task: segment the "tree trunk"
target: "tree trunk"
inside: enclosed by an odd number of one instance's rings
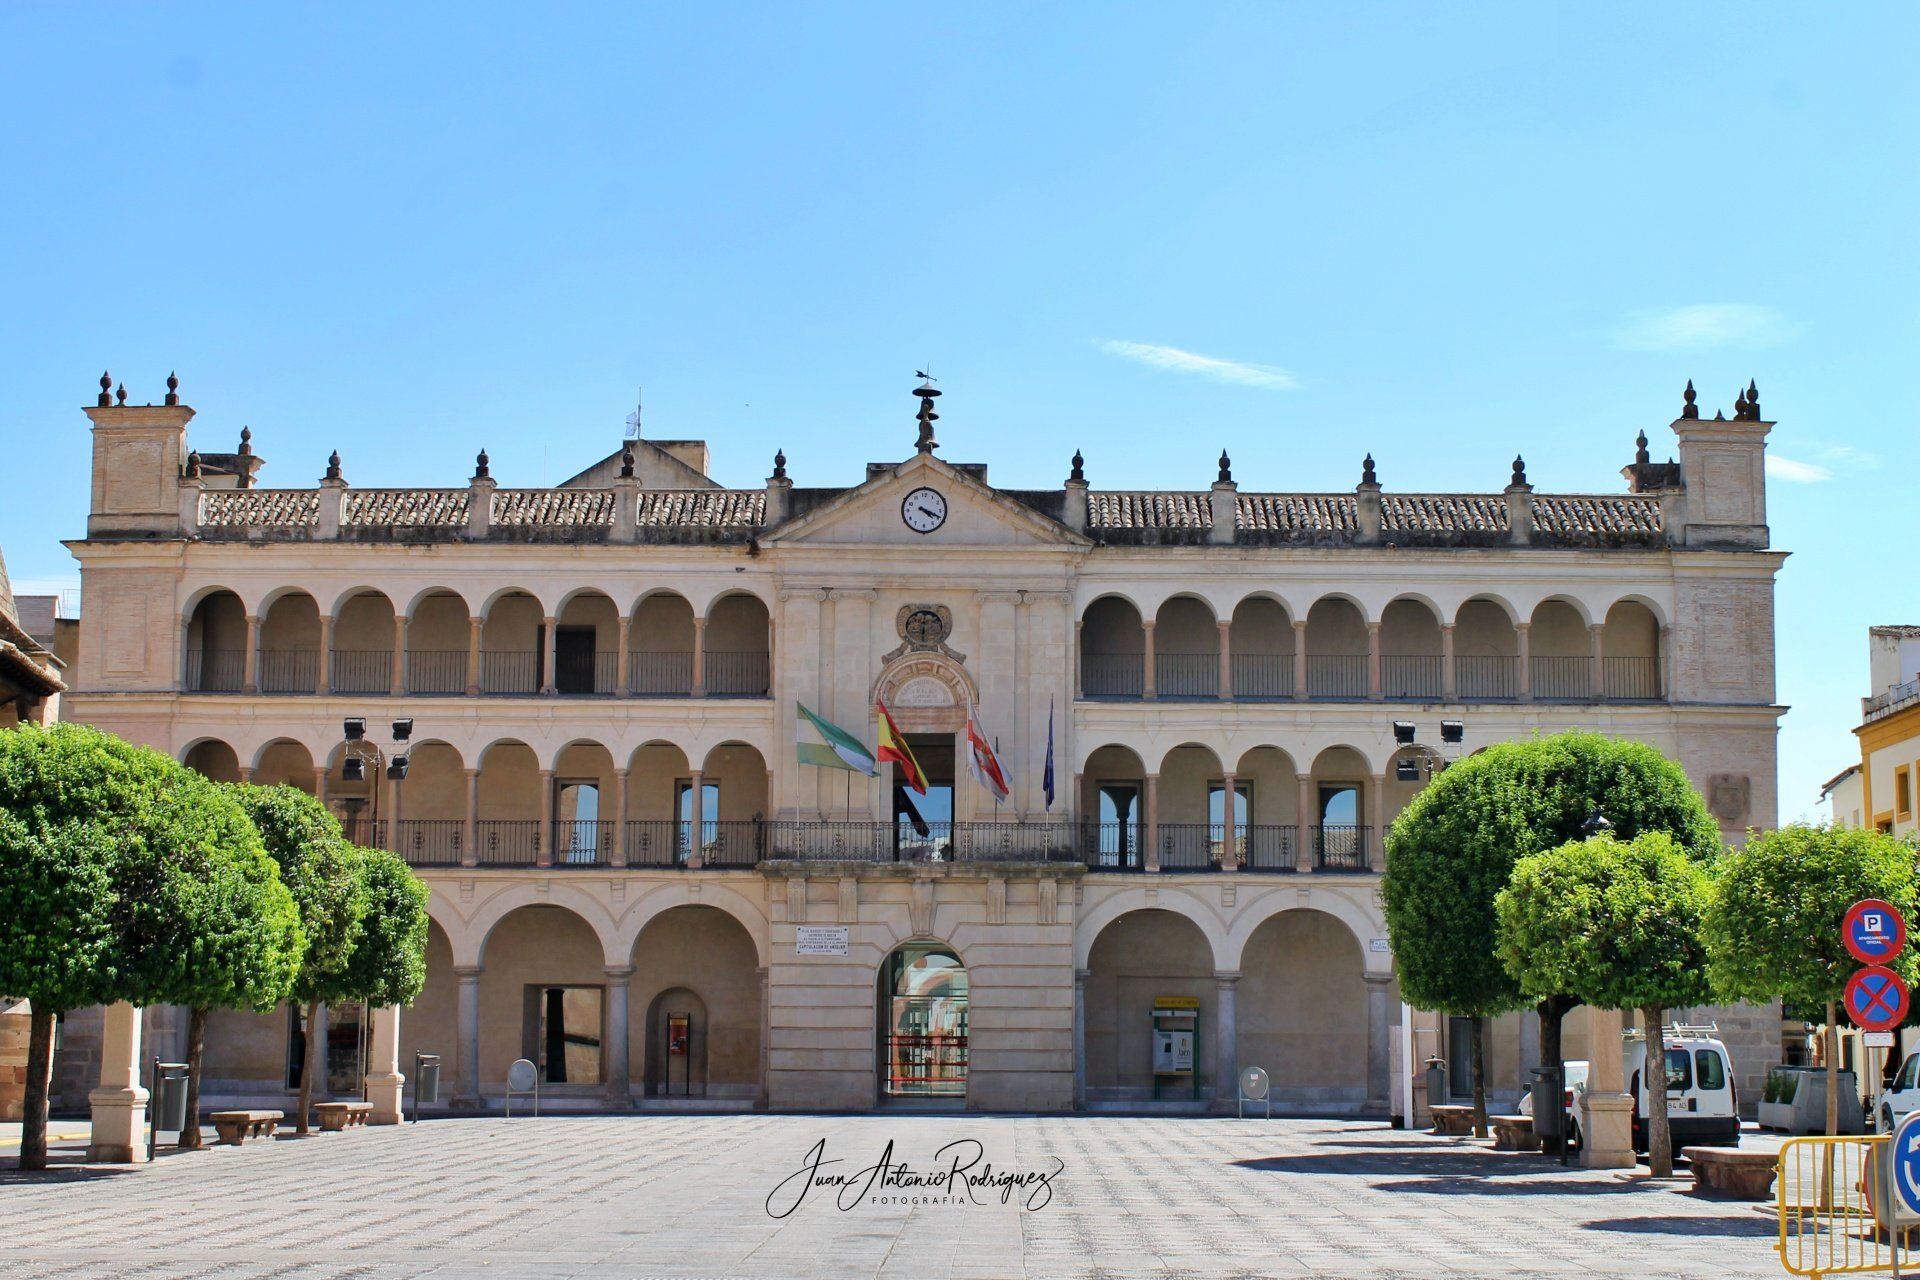
[[[1549,1078],[1558,1079],[1563,1059],[1563,1028],[1565,1015],[1574,1005],[1572,998],[1565,996],[1552,996],[1542,1000],[1536,1008],[1540,1023],[1542,1069],[1554,1074]],[[1543,1137],[1542,1148],[1544,1154],[1559,1154],[1568,1139],[1567,1132],[1568,1119],[1564,1113],[1564,1089],[1554,1103],[1563,1111],[1558,1125],[1559,1137]],[[1536,1128],[1540,1118],[1536,1112]]]
[[[44,1170],[47,1166],[46,1141],[53,1038],[57,1020],[56,1012],[43,1009],[41,1002],[35,1000],[32,1004],[19,1166],[20,1170]]]
[[[1668,1114],[1662,1007],[1655,1005],[1643,1007],[1642,1014],[1647,1052],[1642,1074],[1648,1093],[1647,1123],[1649,1173],[1653,1178],[1671,1177],[1673,1156]]]
[[[297,1108],[295,1133],[304,1136],[310,1132],[309,1119],[315,1078],[323,1060],[322,1048],[317,1034],[320,1000],[310,1000],[307,1005],[304,1044],[305,1050]]]
[[[187,1038],[186,1124],[179,1135],[178,1146],[183,1149],[198,1149],[201,1145],[200,1100],[200,1080],[208,1009],[194,1006],[190,1011]]]
[[[1828,1001],[1825,1010],[1827,1027],[1825,1061],[1826,1101],[1825,1133],[1830,1136],[1836,1135],[1839,1115],[1838,1078],[1839,1040],[1836,1003]]]
[[[1485,1083],[1485,1017],[1475,1016],[1472,1021],[1472,1075],[1474,1106],[1474,1133],[1477,1138],[1489,1137]]]

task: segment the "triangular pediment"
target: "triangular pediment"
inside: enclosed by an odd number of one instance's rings
[[[1090,547],[1091,540],[933,455],[919,454],[897,466],[877,472],[865,482],[762,537],[762,545],[885,545],[926,547],[1033,546]],[[904,500],[921,488],[932,489],[945,503],[944,517],[936,528],[924,533],[909,524]],[[916,511],[916,518],[924,525],[928,517]]]

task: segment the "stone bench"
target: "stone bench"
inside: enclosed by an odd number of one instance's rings
[[[1451,1104],[1429,1106],[1434,1122],[1432,1133],[1438,1135],[1470,1136],[1473,1131],[1474,1110],[1471,1106]]]
[[[1763,1200],[1768,1199],[1778,1165],[1776,1153],[1690,1145],[1680,1151],[1680,1156],[1688,1162],[1693,1174],[1695,1193],[1712,1191],[1742,1199]]]
[[[352,1126],[368,1124],[372,1104],[362,1101],[316,1103],[311,1106],[322,1132],[340,1132]]]
[[[1541,1137],[1534,1130],[1531,1116],[1516,1115],[1491,1115],[1488,1119],[1494,1135],[1496,1150],[1527,1152],[1539,1152],[1542,1148]]]
[[[239,1146],[251,1137],[272,1137],[284,1114],[277,1110],[239,1110],[212,1112],[209,1117],[216,1130],[219,1142],[225,1145]]]

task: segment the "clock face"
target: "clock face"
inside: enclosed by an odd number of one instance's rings
[[[947,504],[944,496],[934,489],[922,487],[909,492],[902,502],[902,518],[908,528],[923,534],[931,533],[943,525],[947,517]]]
[[[914,644],[933,645],[941,643],[946,637],[946,626],[940,615],[932,610],[918,609],[909,614],[903,627],[904,637]]]

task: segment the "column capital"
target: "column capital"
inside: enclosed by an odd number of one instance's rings
[[[1308,623],[1306,619],[1302,618],[1295,618],[1290,620],[1292,628],[1298,631],[1303,631],[1307,629]]]
[[[1213,975],[1216,982],[1223,986],[1230,985],[1239,981],[1243,975],[1242,971],[1232,971],[1216,970]]]
[[[478,767],[469,767],[462,770],[470,781],[477,781],[483,771]]]
[[[1527,633],[1530,629],[1530,622],[1524,621],[1512,623],[1514,630],[1519,633]]]
[[[484,965],[456,965],[452,968],[463,984],[468,983],[477,984],[484,969]]]
[[[1397,977],[1392,972],[1382,973],[1367,971],[1362,974],[1363,982],[1370,987],[1378,987],[1383,988],[1393,983]]]
[[[1456,625],[1454,622],[1441,622],[1439,627],[1443,633],[1451,633],[1455,631]]]
[[[636,970],[636,966],[630,965],[610,965],[604,967],[603,972],[605,977],[611,980],[624,982],[632,977]]]

